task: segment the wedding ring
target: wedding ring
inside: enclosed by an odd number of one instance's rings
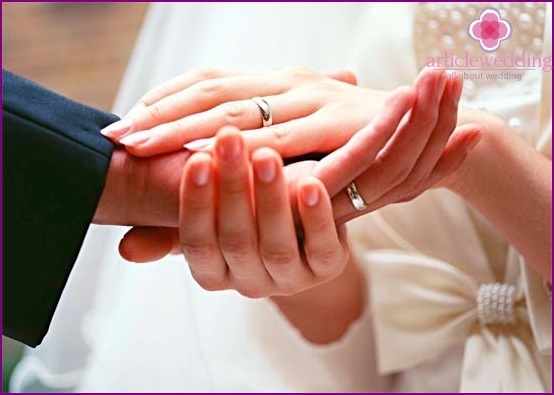
[[[347,188],[347,193],[355,209],[358,211],[364,210],[367,206],[366,202],[363,199],[359,193],[356,186],[354,182],[352,182]]]
[[[266,100],[260,97],[254,97],[250,99],[259,107],[259,108],[261,112],[263,127],[267,127],[272,125],[273,121],[270,107]]]

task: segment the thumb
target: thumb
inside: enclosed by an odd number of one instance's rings
[[[129,230],[119,244],[119,253],[125,259],[132,262],[139,263],[153,262],[162,258],[171,253],[180,253],[180,248],[178,232],[178,228],[160,227],[134,227]]]

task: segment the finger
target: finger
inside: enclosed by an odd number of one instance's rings
[[[432,187],[441,180],[455,171],[474,148],[480,140],[482,136],[482,127],[475,124],[469,124],[458,127],[453,134],[446,146],[437,164],[429,176],[428,180],[424,182],[419,190],[410,192],[406,191],[408,197],[415,197],[420,194],[425,190]],[[340,224],[400,200],[404,201],[405,197],[397,195],[387,194],[376,200],[369,203],[367,209],[357,212],[345,191],[337,194],[332,200],[334,215],[336,222]],[[364,174],[354,181],[361,195],[369,194],[372,187],[371,180]]]
[[[219,250],[216,234],[214,201],[215,197],[214,172],[211,155],[204,153],[198,153],[191,156],[185,165],[180,192],[180,212],[179,219],[180,229],[179,233],[182,251],[188,263],[193,277],[205,290],[219,290],[227,288],[228,280],[227,266]]]
[[[323,72],[324,75],[333,79],[353,85],[357,85],[357,78],[354,73],[348,70],[340,69],[342,70],[334,70]]]
[[[369,204],[385,194],[405,180],[409,175],[422,152],[428,139],[436,124],[438,113],[438,107],[446,81],[445,73],[425,70],[416,84],[417,88],[417,98],[409,118],[399,126],[391,123],[388,128],[394,127],[396,131],[376,156],[362,159],[366,161],[373,160],[369,165],[362,167],[360,173],[365,169],[363,183],[371,182],[371,188],[363,188],[362,196],[365,202]],[[347,182],[354,178],[346,178],[341,174],[341,178]],[[352,157],[347,160],[354,161]],[[334,190],[329,190],[332,195]],[[341,185],[343,189],[347,185]]]
[[[475,147],[481,139],[482,135],[482,129],[479,125],[472,124],[459,127],[449,140],[443,152],[430,175],[425,180],[409,189],[400,188],[392,190],[371,204],[371,209],[375,210],[385,206],[391,203],[404,202],[412,200],[419,195],[436,184],[459,168],[467,156]]]
[[[142,96],[132,108],[124,117],[132,117],[138,111],[153,104],[166,97],[170,96],[195,84],[201,81],[219,78],[241,75],[251,75],[260,73],[252,71],[229,69],[221,69],[197,68],[173,78],[157,86]],[[333,79],[354,85],[357,85],[357,78],[353,73],[347,70],[334,70],[322,73]]]
[[[131,133],[150,129],[154,126],[174,121],[189,115],[205,111],[225,102],[250,98],[254,96],[267,96],[279,94],[287,91],[291,83],[284,77],[279,78],[279,73],[260,75],[242,75],[201,81],[172,95],[166,97],[147,107],[134,113],[133,116],[120,121],[123,125],[112,125],[101,132],[116,142]]]
[[[467,157],[475,148],[481,140],[483,136],[483,130],[482,126],[475,124],[466,124],[457,128],[449,140],[439,160],[430,174],[423,187],[428,188],[435,186],[435,185],[458,169]]]
[[[254,173],[254,178],[256,209],[256,215],[258,224],[259,252],[265,267],[281,292],[287,293],[297,290],[298,284],[305,283],[311,278],[311,272],[301,261],[292,213],[287,185],[283,174],[281,158],[276,152],[268,148],[261,148],[253,153],[252,162]]]
[[[458,107],[459,100],[461,96],[463,85],[463,80],[459,79],[448,80],[440,103],[437,123],[428,140],[426,145],[411,172],[405,181],[394,189],[405,187],[412,188],[427,178],[439,159],[450,137],[456,128]]]
[[[139,263],[152,262],[161,259],[179,247],[179,237],[174,228],[154,227],[134,227],[127,232],[119,244],[119,253],[125,259],[132,262]]]
[[[238,70],[226,69],[197,68],[175,77],[157,86],[142,96],[125,117],[131,117],[139,110],[141,110],[153,104],[166,97],[170,96],[195,84],[201,81],[240,75],[250,74],[254,74],[254,72]]]
[[[410,88],[401,88],[394,91],[386,101],[382,110],[368,125],[358,132],[343,146],[330,154],[319,162],[314,169],[313,175],[324,182],[331,197],[346,186],[350,180],[354,179],[368,168],[387,141],[394,133],[405,114],[410,110],[414,100],[414,90]]]
[[[329,119],[318,111],[307,116],[282,123],[273,125],[262,129],[248,130],[242,132],[247,148],[251,152],[259,148],[266,147],[272,148],[285,158],[297,156],[310,152],[322,152],[325,148],[325,140],[317,138],[317,135],[329,127]]]
[[[184,148],[194,150],[199,150],[214,141],[200,141],[196,140],[214,136],[218,130],[227,125],[236,126],[242,130],[249,129],[256,129],[262,127],[262,116],[260,108],[254,101],[249,99],[223,103],[210,110],[188,116],[182,119],[164,124],[145,131],[135,133],[124,138],[120,141],[130,153],[136,156],[150,156],[182,149],[183,145],[191,143]],[[273,122],[279,124],[293,119],[305,117],[315,111],[314,107],[305,95],[291,94],[286,93],[281,95],[263,97],[269,105],[273,116]]]
[[[425,69],[416,83],[417,99],[409,118],[401,126],[378,155],[374,164],[370,167],[368,176],[372,178],[373,187],[370,192],[364,196],[365,201],[369,203],[383,195],[407,179],[422,153],[437,123],[439,103],[442,97],[446,82],[445,72]]]
[[[309,265],[312,271],[317,277],[330,279],[341,273],[348,259],[348,250],[345,245],[339,238],[334,220],[330,199],[322,182],[313,177],[309,177],[298,185],[298,207],[304,233],[304,251]]]
[[[257,229],[254,217],[254,205],[251,192],[250,166],[243,140],[238,129],[231,127],[225,127],[218,134],[215,145],[215,160],[218,191],[217,224],[219,246],[228,265],[234,286],[242,295],[254,297],[257,291],[273,285],[271,279],[259,257],[257,239]]]

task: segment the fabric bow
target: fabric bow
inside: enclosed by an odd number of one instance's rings
[[[516,289],[516,314],[519,318],[518,323],[507,326],[483,326],[479,324],[476,299],[480,284],[475,278],[450,264],[421,254],[394,250],[365,253],[365,259],[370,265],[371,285],[371,300],[374,318],[378,364],[381,374],[400,372],[414,367],[437,356],[451,346],[465,342],[460,392],[546,391],[536,359],[531,331],[525,320],[526,315],[521,288]]]

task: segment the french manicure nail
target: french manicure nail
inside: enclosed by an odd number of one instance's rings
[[[129,135],[120,140],[120,143],[126,146],[135,147],[144,143],[150,139],[151,135],[149,131],[143,131],[145,132],[140,132]]]
[[[316,205],[318,203],[319,199],[319,190],[317,186],[317,185],[312,184],[308,184],[303,187],[301,194],[302,194],[302,198],[307,206],[312,207]]]
[[[261,182],[268,184],[272,182],[275,178],[276,174],[276,166],[275,162],[272,158],[268,158],[258,163],[255,167],[255,171],[258,178]]]
[[[185,144],[183,147],[188,150],[193,151],[198,151],[206,148],[212,145],[214,141],[215,141],[213,137],[211,138],[207,138],[195,140]]]
[[[106,127],[99,132],[105,136],[111,138],[116,138],[122,135],[130,130],[133,124],[133,120],[130,118],[124,118]]]
[[[206,161],[200,162],[194,164],[192,171],[192,178],[194,183],[199,186],[204,186],[208,184],[210,177],[211,173],[210,163]]]

